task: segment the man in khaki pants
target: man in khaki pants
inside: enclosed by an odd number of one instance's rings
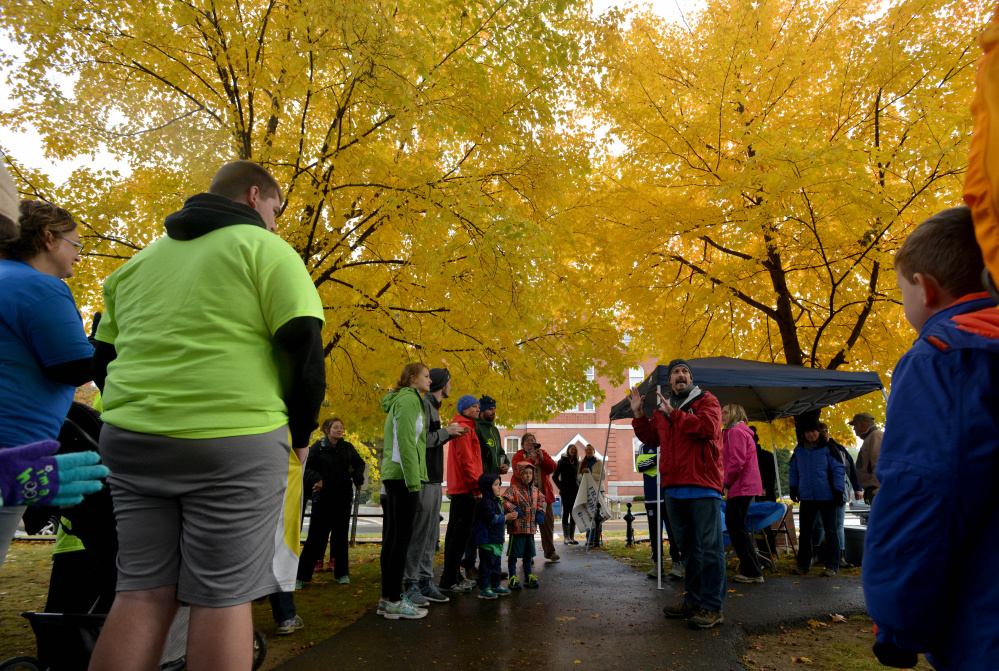
[[[859,482],[864,491],[864,500],[867,505],[871,503],[880,484],[875,474],[876,467],[883,437],[883,431],[877,428],[874,417],[868,413],[858,413],[849,423],[853,428],[856,435],[863,440],[858,456],[856,464]]]

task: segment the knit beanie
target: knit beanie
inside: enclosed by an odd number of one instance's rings
[[[692,372],[688,363],[683,358],[679,358],[671,361],[668,365],[668,377],[671,377],[672,372],[675,367],[681,366],[685,367],[690,373],[691,380],[693,377]]]
[[[480,411],[484,411],[496,407],[497,403],[494,399],[487,395],[484,395],[479,399]]]
[[[819,431],[818,420],[813,416],[803,416],[796,418],[796,428],[803,434],[809,431]]]
[[[430,370],[431,385],[429,391],[434,392],[442,390],[447,384],[450,379],[450,374],[447,369],[439,368],[434,368]]]
[[[474,395],[464,395],[457,401],[457,411],[459,414],[463,414],[465,410],[480,403]]]

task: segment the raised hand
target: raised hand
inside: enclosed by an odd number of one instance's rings
[[[628,396],[628,400],[632,409],[633,417],[638,418],[644,417],[644,414],[642,410],[642,397],[637,386],[632,388],[631,388]]]

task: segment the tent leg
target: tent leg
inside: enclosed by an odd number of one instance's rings
[[[776,483],[778,496],[778,500],[782,500],[782,490],[779,469],[779,464],[776,455],[776,450],[772,425],[772,421],[768,421],[770,428],[772,444],[772,455],[774,462],[776,477]]]

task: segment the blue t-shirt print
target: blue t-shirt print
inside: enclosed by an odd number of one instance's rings
[[[93,350],[86,337],[81,317],[69,288],[62,280],[38,271],[22,261],[0,260],[0,285],[5,288],[0,294],[0,447],[11,447],[57,437],[75,394],[75,387],[50,380],[43,374],[43,368],[92,356]]]

